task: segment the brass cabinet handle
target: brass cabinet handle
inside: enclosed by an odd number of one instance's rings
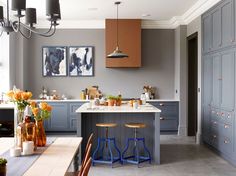
[[[217,136],[215,135],[213,135],[213,138],[217,138]]]
[[[215,122],[214,120],[213,124],[217,124],[216,120]]]
[[[227,118],[231,118],[231,116],[228,112]]]
[[[228,125],[224,125],[225,130],[226,129],[230,128],[230,126]]]
[[[228,140],[224,140],[224,144],[229,144],[229,141]]]
[[[160,120],[165,120],[165,118],[164,117],[160,117]]]
[[[158,104],[161,106],[164,106],[164,104],[162,103]]]

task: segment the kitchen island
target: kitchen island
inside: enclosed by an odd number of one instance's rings
[[[145,137],[146,144],[151,152],[152,160],[155,164],[160,164],[160,114],[161,110],[150,104],[140,106],[136,109],[127,104],[122,104],[122,106],[116,106],[112,107],[106,106],[94,106],[93,108],[89,108],[89,103],[85,103],[76,110],[77,116],[77,135],[84,138],[85,140],[88,138],[89,134],[93,132],[95,135],[93,148],[95,148],[97,136],[105,136],[103,129],[96,127],[96,123],[117,123],[118,126],[114,128],[111,128],[109,132],[111,136],[115,137],[117,141],[117,144],[122,152],[124,148],[126,138],[135,136],[133,130],[125,128],[123,124],[132,122],[139,123],[145,123],[148,127],[143,129],[138,130],[138,137]],[[83,145],[82,150],[83,152]]]

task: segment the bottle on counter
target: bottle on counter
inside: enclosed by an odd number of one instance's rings
[[[142,93],[140,99],[141,100],[143,105],[147,104],[146,103],[146,97],[145,93]]]

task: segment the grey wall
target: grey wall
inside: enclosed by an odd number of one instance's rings
[[[85,88],[92,85],[98,85],[103,92],[107,94],[117,94],[120,90],[124,98],[125,97],[139,97],[142,92],[142,88],[144,84],[148,84],[157,87],[158,97],[156,98],[174,98],[174,66],[175,62],[174,51],[174,30],[150,29],[146,29],[142,30],[142,67],[135,69],[115,69],[105,68],[105,30],[101,29],[77,29],[73,30],[65,29],[60,29],[52,38],[46,38],[35,36],[26,42],[21,40],[22,48],[20,49],[16,49],[22,57],[24,65],[18,65],[22,68],[19,75],[20,76],[21,84],[19,81],[16,74],[16,85],[33,92],[36,97],[40,94],[42,86],[44,86],[50,90],[55,89],[61,94],[65,94],[74,98],[79,98],[80,91]],[[87,45],[95,47],[95,77],[49,77],[51,78],[42,77],[42,46],[59,46],[74,46]],[[18,54],[12,54],[15,56]],[[24,78],[22,79],[22,74]]]
[[[186,41],[187,33],[187,26],[185,25],[181,25],[175,29],[175,87],[177,91],[176,95],[174,97],[179,98],[180,102],[179,107],[179,127],[178,131],[179,135],[181,135],[186,136],[187,134],[187,93],[187,80],[188,76],[187,59],[187,39]]]

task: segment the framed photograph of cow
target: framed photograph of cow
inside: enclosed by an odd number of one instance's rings
[[[67,76],[67,56],[66,47],[62,46],[43,46],[42,49],[42,72],[44,77],[54,77]]]
[[[69,76],[84,77],[89,77],[94,76],[94,47],[92,46],[70,46],[69,49]]]

